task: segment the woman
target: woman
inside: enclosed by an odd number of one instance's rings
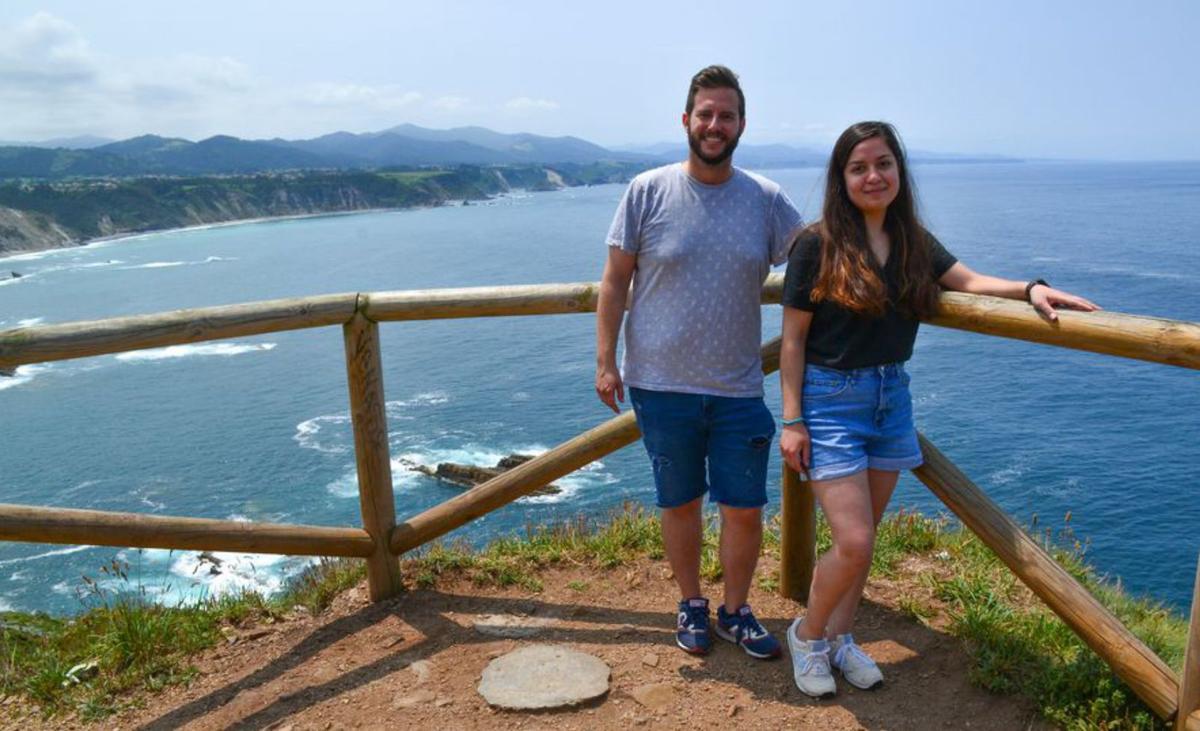
[[[814,493],[832,529],[833,545],[815,567],[806,616],[795,620],[788,633],[796,684],[806,694],[820,698],[836,692],[830,666],[841,671],[848,683],[863,689],[878,687],[884,679],[877,665],[854,641],[850,632],[870,567],[877,525],[897,482],[899,471],[921,465],[904,363],[911,355],[919,320],[935,313],[940,288],[1029,301],[1046,319],[1056,320],[1055,306],[1094,311],[1092,302],[1049,287],[1044,281],[1021,282],[978,274],[954,258],[920,223],[903,148],[892,126],[881,122],[862,122],[849,127],[836,142],[828,168],[822,219],[799,235],[791,252],[785,281],[781,369],[783,417],[780,446],[787,465],[809,476]]]

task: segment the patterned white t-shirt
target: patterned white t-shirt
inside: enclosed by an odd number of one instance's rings
[[[652,390],[736,397],[761,397],[763,392],[761,366],[761,287],[771,265],[785,262],[791,240],[801,224],[800,214],[777,184],[761,176],[735,168],[732,178],[719,185],[706,185],[688,176],[679,163],[643,172],[631,182],[617,210],[606,243],[637,256],[629,311],[624,322],[623,379],[627,385]]]

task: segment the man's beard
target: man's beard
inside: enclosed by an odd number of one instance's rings
[[[714,156],[710,156],[703,153],[702,148],[702,142],[707,133],[701,133],[700,135],[688,134],[689,146],[691,150],[701,161],[710,166],[716,166],[721,164],[728,160],[732,155],[736,148],[740,139],[740,134],[730,139],[727,138],[725,146],[720,153]]]

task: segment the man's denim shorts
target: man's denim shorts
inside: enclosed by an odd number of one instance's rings
[[[803,388],[802,411],[811,440],[810,479],[829,480],[847,476],[868,469],[898,471],[918,467],[923,461],[913,423],[911,398],[908,387],[910,379],[901,362],[849,370],[840,370],[811,364],[806,366]]]
[[[748,508],[766,505],[766,476],[771,442],[775,432],[774,419],[761,398],[739,398],[657,391],[630,387],[630,397],[653,469],[659,508],[671,508],[681,506],[709,492],[711,501],[731,507]]]

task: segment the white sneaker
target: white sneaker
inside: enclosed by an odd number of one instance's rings
[[[875,661],[856,644],[851,634],[844,634],[838,636],[830,642],[832,653],[832,665],[839,670],[850,684],[860,689],[869,690],[877,688],[883,684],[883,675]]]
[[[826,698],[834,696],[836,692],[836,685],[831,672],[829,657],[829,643],[823,639],[807,641],[801,640],[795,635],[802,621],[798,617],[788,629],[787,640],[792,662],[795,682],[800,691],[814,698]]]

